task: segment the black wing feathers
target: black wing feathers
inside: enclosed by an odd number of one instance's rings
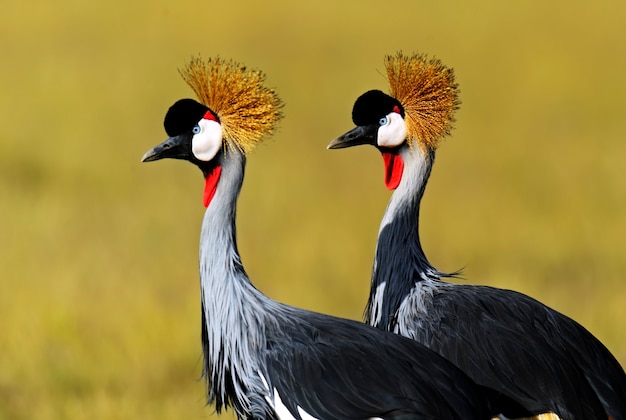
[[[440,314],[440,320],[426,325],[429,335],[424,343],[454,363],[479,384],[500,390],[515,398],[527,408],[538,413],[546,410],[545,401],[552,402],[551,410],[576,418],[607,419],[607,413],[617,420],[626,410],[626,398],[614,398],[618,395],[626,396],[626,385],[622,368],[606,348],[578,323],[525,295],[512,291],[481,286],[454,285],[449,289],[434,296],[432,312]],[[602,376],[602,371],[616,374]]]
[[[485,398],[477,387],[461,372],[437,354],[410,340],[393,334],[380,331],[356,322],[327,317],[314,313],[304,312],[297,317],[290,315],[290,319],[301,321],[287,329],[281,324],[282,331],[272,333],[282,336],[285,340],[274,340],[266,355],[271,386],[276,388],[284,403],[297,419],[298,407],[317,418],[350,419],[377,417],[388,419],[469,419],[490,418]]]

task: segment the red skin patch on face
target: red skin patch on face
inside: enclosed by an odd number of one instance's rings
[[[207,110],[203,117],[203,119],[210,120],[214,121],[219,122],[219,121],[216,115],[214,114],[209,110],[208,112]]]
[[[386,152],[382,152],[382,156],[384,161],[385,169],[385,184],[388,190],[395,190],[399,185],[401,181],[404,165],[403,158],[402,160],[401,156],[395,153]]]
[[[205,178],[205,186],[203,196],[203,203],[205,208],[208,207],[216,191],[217,186],[220,176],[222,167],[218,165],[213,168],[210,173],[207,174]]]

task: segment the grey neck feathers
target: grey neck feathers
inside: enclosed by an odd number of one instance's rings
[[[437,270],[430,264],[423,251],[419,235],[419,217],[420,205],[434,160],[434,151],[424,152],[421,148],[405,145],[399,152],[405,164],[401,182],[391,197],[380,226],[373,270],[370,294],[365,313],[366,322],[378,327],[390,330],[395,322],[395,315],[402,302],[417,282],[437,280],[448,275]]]
[[[200,245],[200,268],[202,311],[202,340],[204,356],[203,375],[207,383],[209,403],[215,403],[218,413],[224,407],[233,406],[240,418],[248,417],[253,413],[266,417],[269,409],[262,395],[267,392],[258,373],[264,371],[264,366],[260,366],[262,350],[265,346],[265,327],[272,317],[267,317],[268,310],[272,310],[273,303],[252,285],[243,268],[237,248],[235,220],[237,199],[243,182],[245,163],[245,156],[237,151],[228,149],[221,157],[222,171],[216,192],[205,213],[202,226]]]

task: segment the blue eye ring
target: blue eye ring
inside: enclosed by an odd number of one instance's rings
[[[201,131],[201,127],[199,125],[195,125],[192,129],[192,132],[195,136],[195,134],[199,134]]]
[[[388,119],[386,116],[379,119],[379,125],[381,125],[382,126],[387,124],[388,123]]]

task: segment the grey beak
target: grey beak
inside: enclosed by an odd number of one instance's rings
[[[367,126],[357,126],[349,131],[333,140],[327,145],[327,149],[340,149],[365,144],[376,145],[378,125],[369,125]]]

